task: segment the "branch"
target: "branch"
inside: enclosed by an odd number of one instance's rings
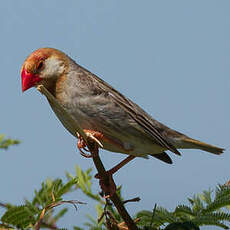
[[[140,198],[139,197],[135,197],[137,198],[130,199],[123,201],[123,204],[125,204],[129,202],[139,202],[140,200]]]
[[[95,142],[93,143],[88,141],[88,147],[92,155],[94,163],[97,169],[98,173],[98,174],[102,179],[104,182],[104,183],[109,185],[109,179],[108,175],[100,158],[98,152],[98,146]],[[114,193],[110,198],[117,209],[120,215],[125,222],[129,229],[133,230],[137,230],[138,229],[132,218],[130,216],[123,204],[123,203],[120,199],[116,193]]]
[[[49,92],[43,85],[39,85],[37,88],[41,93],[45,95],[55,112],[56,113],[61,115],[63,120],[69,124],[71,124],[71,128],[75,130],[75,133],[79,133],[85,141],[93,157],[93,161],[100,177],[104,182],[105,184],[109,185],[110,181],[107,173],[98,153],[98,147],[97,143],[93,142],[87,142],[87,138],[83,130],[80,126],[63,107],[58,102]],[[115,192],[110,198],[117,209],[120,215],[125,222],[129,229],[134,230],[138,230],[137,226],[136,225],[124,206],[123,202],[121,200]]]
[[[7,204],[2,203],[1,201],[0,203],[0,207],[7,208]]]

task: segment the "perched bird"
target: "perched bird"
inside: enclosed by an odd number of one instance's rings
[[[120,167],[135,157],[143,157],[147,158],[150,155],[170,164],[172,163],[170,157],[164,151],[169,150],[174,153],[180,155],[178,149],[200,149],[218,155],[222,153],[224,149],[193,139],[162,124],[154,119],[136,104],[127,98],[101,79],[78,64],[64,53],[56,49],[50,48],[40,48],[29,55],[22,66],[21,70],[22,92],[32,87],[42,84],[80,125],[89,136],[94,137],[101,143],[101,147],[109,151],[127,154],[130,156]],[[67,130],[76,137],[78,137],[75,131],[63,118],[61,114],[53,108],[54,111]],[[81,140],[78,147],[85,148],[84,144]]]

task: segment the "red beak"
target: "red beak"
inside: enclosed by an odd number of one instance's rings
[[[21,73],[21,77],[22,89],[23,92],[30,88],[35,86],[38,82],[42,80],[39,76],[38,74],[34,74],[27,72],[24,68]]]

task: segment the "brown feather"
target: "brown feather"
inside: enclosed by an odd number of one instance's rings
[[[152,137],[153,142],[163,147],[165,147],[165,149],[169,150],[178,155],[181,155],[179,151],[170,143],[168,141],[155,127],[155,124],[151,123],[153,122],[151,118],[136,104],[124,96],[100,78],[82,67],[80,67],[84,72],[87,75],[92,78],[98,83],[97,87],[104,91],[109,93],[110,97],[130,115],[144,130],[144,131]],[[158,121],[153,121],[156,122]]]

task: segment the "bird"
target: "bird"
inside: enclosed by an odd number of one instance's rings
[[[82,128],[88,137],[98,141],[100,147],[111,152],[115,152],[128,155],[128,157],[116,167],[108,171],[111,175],[130,161],[137,157],[147,158],[150,156],[154,157],[168,164],[172,164],[172,160],[166,152],[168,150],[180,156],[181,154],[178,149],[198,149],[218,155],[222,154],[224,149],[192,138],[168,127],[155,119],[134,102],[126,97],[103,80],[80,65],[63,52],[54,48],[39,48],[31,53],[24,62],[21,68],[21,83],[23,92],[31,88],[42,84],[68,113]],[[54,106],[50,103],[52,109],[64,126],[71,134],[79,139],[78,146],[82,154],[87,157],[81,149],[85,149],[86,144],[82,138],[64,118],[62,114],[56,110]]]

